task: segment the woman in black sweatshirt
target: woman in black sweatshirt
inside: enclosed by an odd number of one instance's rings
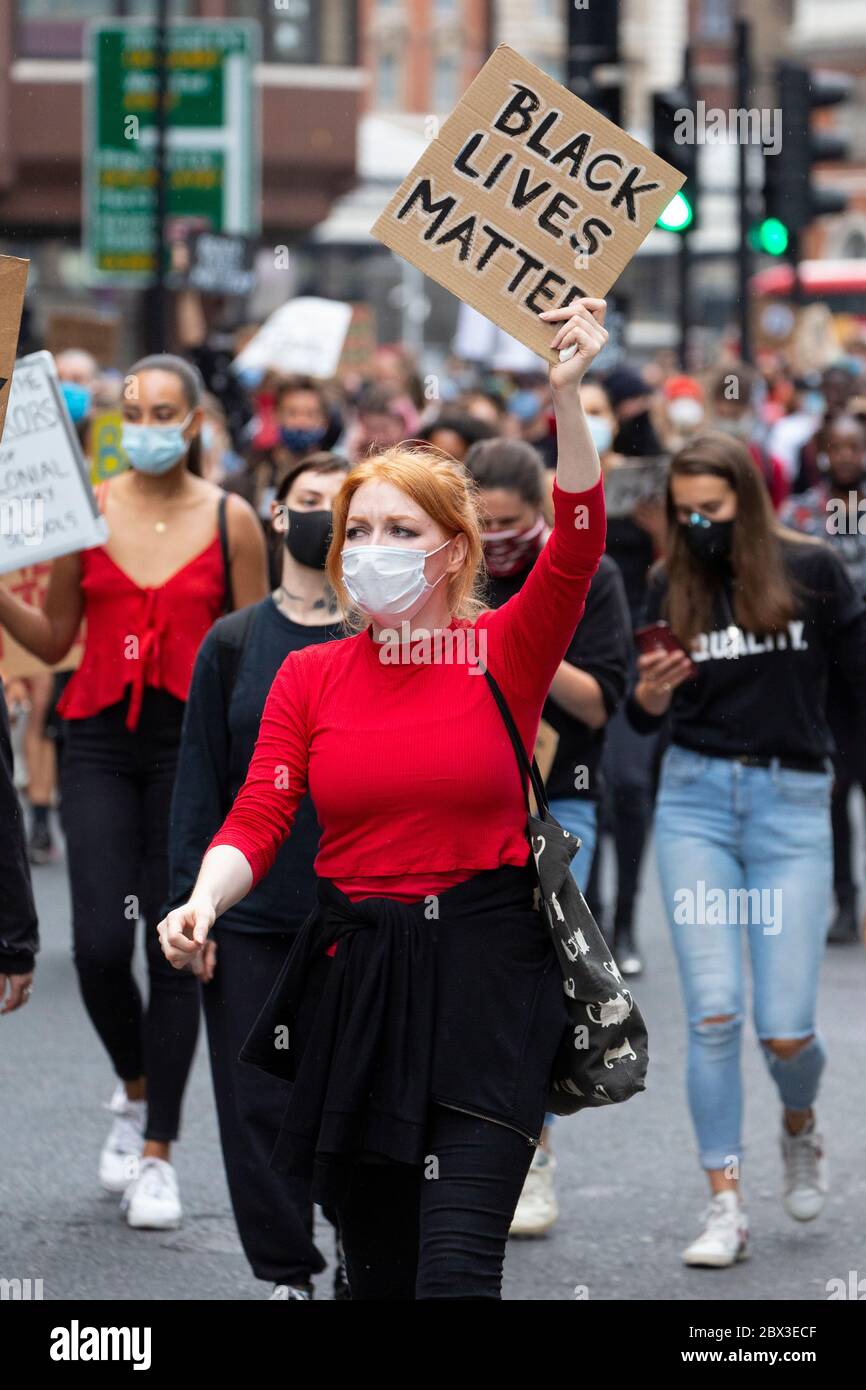
[[[203,998],[222,1149],[232,1203],[243,1247],[256,1277],[275,1283],[274,1299],[311,1299],[311,1276],[324,1268],[324,1261],[313,1241],[313,1209],[305,1183],[280,1176],[267,1166],[288,1096],[284,1083],[238,1060],[238,1055],[300,926],[315,905],[315,880],[312,867],[320,833],[311,802],[303,798],[291,836],[284,842],[271,872],[254,891],[221,917],[203,960]],[[284,538],[281,583],[269,597],[216,623],[199,649],[188,700],[172,808],[170,906],[187,901],[208,843],[224,819],[246,775],[271,681],[290,652],[342,636],[334,595],[323,572],[330,538],[331,502],[349,466],[339,455],[314,453],[287,474],[271,504],[272,526]],[[338,1261],[337,1297],[346,1296]]]
[[[687,1265],[726,1266],[745,1256],[748,1228],[739,1198],[742,1092],[739,1056],[744,1003],[742,936],[745,927],[752,967],[754,1028],[783,1108],[784,1209],[797,1221],[816,1218],[827,1199],[827,1172],[813,1107],[827,1055],[816,1022],[817,989],[831,898],[832,858],[830,811],[832,741],[826,714],[828,674],[836,670],[848,684],[861,711],[866,707],[866,606],[830,547],[783,529],[774,518],[766,487],[745,445],[730,436],[713,432],[690,441],[672,460],[668,490],[667,555],[649,587],[647,621],[666,620],[687,653],[658,651],[642,656],[629,714],[639,729],[653,729],[670,708],[672,741],[663,761],[655,827],[662,893],[668,911],[688,1017],[688,1095],[700,1153],[713,1195],[703,1231],[683,1254]]]

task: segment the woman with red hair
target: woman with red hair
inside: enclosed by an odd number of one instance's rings
[[[500,1298],[502,1265],[509,1226],[543,1123],[550,1071],[565,1022],[561,979],[547,929],[534,906],[523,785],[506,730],[480,666],[488,668],[501,687],[528,750],[532,750],[546,694],[573,635],[604,546],[604,506],[598,457],[580,405],[578,384],[606,341],[603,300],[585,300],[541,315],[554,329],[550,375],[560,441],[552,535],[521,591],[497,611],[483,611],[475,591],[482,560],[479,520],[471,481],[463,468],[422,446],[397,446],[362,462],[349,474],[334,502],[328,577],[358,635],[291,653],[273,681],[246,781],[206,855],[190,900],[159,924],[163,951],[179,969],[200,955],[213,922],[266,874],[308,788],[323,832],[316,864],[318,901],[241,1055],[294,1082],[270,1166],[312,1178],[313,1199],[337,1208],[353,1299]]]

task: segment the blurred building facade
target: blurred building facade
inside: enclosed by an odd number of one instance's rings
[[[258,19],[262,29],[262,59],[255,76],[262,112],[262,278],[253,313],[262,314],[294,292],[313,292],[373,305],[379,337],[446,352],[457,320],[455,299],[385,250],[369,234],[376,217],[497,44],[507,42],[558,80],[566,79],[568,0],[279,0],[170,0],[174,17]],[[821,177],[850,197],[846,213],[814,222],[802,243],[807,256],[866,257],[866,5],[863,0],[620,0],[622,123],[639,139],[652,143],[652,95],[680,83],[686,44],[690,45],[696,95],[710,108],[735,108],[734,31],[738,16],[749,20],[754,72],[752,103],[771,110],[775,103],[774,70],[780,57],[847,72],[855,81],[851,102],[825,115],[852,134],[851,159],[843,166],[828,166]],[[83,44],[88,18],[152,15],[153,0],[0,0],[0,207],[3,249],[34,257],[33,276],[43,306],[71,296],[116,306],[125,293],[88,288],[80,252],[83,103],[89,75]],[[692,240],[691,312],[696,367],[732,329],[737,289],[737,146],[734,142],[701,146],[702,219]],[[677,343],[678,238],[655,229],[611,293],[627,326],[627,346],[639,356]],[[749,154],[755,207],[760,208],[762,153],[757,148]],[[291,248],[291,273],[268,274],[275,246]]]
[[[91,19],[152,18],[153,0],[2,0],[0,7],[0,225],[4,250],[32,258],[30,285],[38,288],[39,311],[89,299],[107,307],[123,307],[132,291],[89,289],[80,252],[82,229],[82,168],[85,96],[90,75],[85,36]],[[357,0],[295,0],[277,7],[272,0],[169,0],[172,19],[258,19],[262,36],[261,59],[253,74],[260,105],[261,155],[261,225],[263,243],[292,245],[323,220],[336,200],[356,182],[357,126],[367,78],[360,64]]]

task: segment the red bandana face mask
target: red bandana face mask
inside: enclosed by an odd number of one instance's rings
[[[482,532],[482,540],[484,555],[488,571],[494,578],[503,578],[511,576],[530,566],[542,547],[546,523],[542,514],[530,527],[497,532]]]

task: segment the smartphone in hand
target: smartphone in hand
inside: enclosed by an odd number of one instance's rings
[[[673,632],[667,622],[661,620],[636,630],[634,634],[634,640],[641,655],[646,655],[658,651],[663,651],[673,655],[679,653],[687,657],[690,663],[692,678],[698,675],[698,668],[683,645]]]

